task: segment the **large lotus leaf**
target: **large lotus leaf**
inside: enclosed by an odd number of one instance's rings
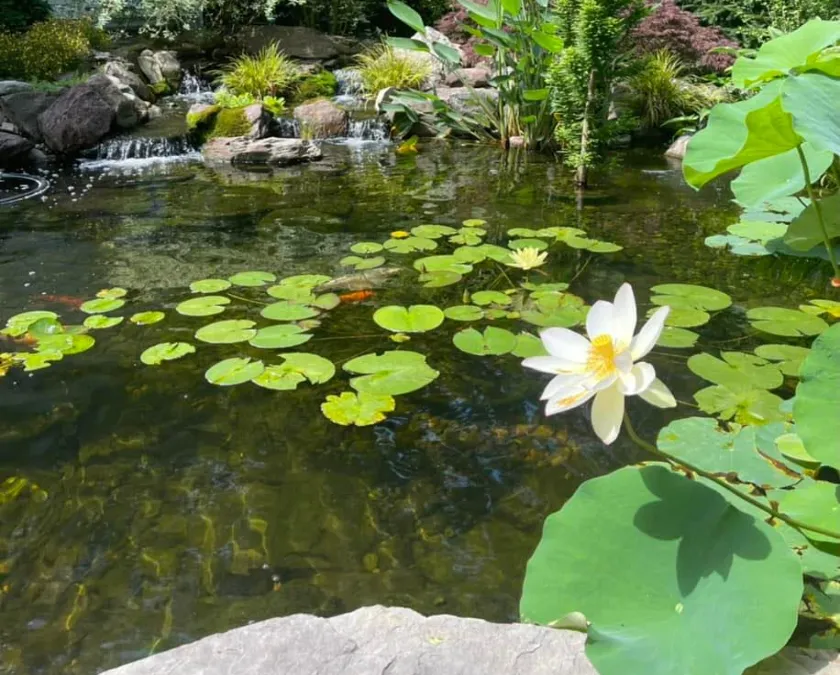
[[[46,351],[59,351],[66,355],[72,355],[81,353],[87,351],[93,347],[95,343],[95,339],[90,335],[65,332],[60,334],[46,335],[38,338],[37,351],[41,352]]]
[[[788,224],[784,222],[752,221],[743,219],[739,222],[729,226],[726,230],[732,235],[757,242],[763,245],[773,240],[778,239],[784,236],[788,228]],[[769,254],[768,250],[762,246],[764,252]]]
[[[377,256],[369,258],[364,258],[357,256],[347,256],[339,261],[339,265],[353,267],[355,270],[360,271],[374,269],[385,264],[386,260],[383,256]]]
[[[193,345],[183,342],[174,342],[170,343],[160,343],[148,348],[141,354],[140,359],[142,363],[153,366],[158,365],[165,361],[175,360],[183,357],[189,354],[195,353],[196,349]]]
[[[354,359],[343,365],[346,371],[363,375],[350,380],[351,386],[359,392],[374,394],[395,396],[412,392],[424,387],[437,378],[440,373],[427,365],[425,355],[408,351],[390,351],[380,355],[370,354]]]
[[[754,351],[758,356],[769,361],[775,361],[783,375],[794,377],[798,377],[803,362],[811,351],[807,348],[792,345],[772,344],[758,346]]]
[[[529,333],[521,333],[516,336],[517,340],[515,349],[510,353],[520,358],[527,358],[537,356],[542,356],[549,355],[542,341],[537,337]]]
[[[781,421],[785,420],[785,414],[779,410],[784,400],[764,389],[749,389],[743,388],[733,389],[720,385],[716,385],[700,390],[693,395],[701,411],[720,417],[724,420],[731,420],[743,425],[758,425]]]
[[[248,358],[230,358],[217,363],[207,370],[205,374],[205,378],[209,383],[221,386],[232,386],[242,384],[252,380],[262,374],[264,369],[264,365],[262,361],[253,361]]]
[[[83,325],[86,328],[97,330],[98,329],[106,329],[118,325],[124,321],[124,317],[113,317],[96,314],[88,317],[84,320]]]
[[[723,360],[714,357],[709,354],[703,353],[692,356],[688,361],[688,366],[690,370],[707,381],[724,386],[734,391],[749,389],[763,389],[768,390],[780,387],[783,383],[784,379],[780,371],[775,365],[771,365],[763,359],[753,355],[737,352],[722,352]]]
[[[292,324],[281,324],[259,329],[256,333],[249,341],[252,346],[263,349],[280,349],[293,347],[304,343],[311,339],[312,335],[307,333],[299,326]]]
[[[755,328],[764,332],[780,336],[791,337],[812,336],[820,334],[828,328],[828,324],[821,318],[799,311],[785,308],[771,307],[753,308],[747,312],[747,317]]]
[[[738,177],[730,185],[738,204],[746,208],[756,208],[768,201],[796,194],[805,188],[806,182],[798,150],[793,149],[786,152],[754,162],[745,166]],[[831,151],[817,150],[806,141],[801,148],[808,164],[810,176],[814,182],[828,169],[832,162],[833,156]]]
[[[743,427],[738,434],[728,432],[721,428],[716,420],[703,417],[692,417],[675,421],[660,431],[656,445],[663,451],[704,471],[720,475],[735,474],[741,482],[750,483],[763,487],[776,488],[790,486],[799,480],[802,476],[785,473],[757,451],[755,439],[756,430],[752,427]]]
[[[145,311],[147,312],[136,313],[130,317],[130,321],[136,325],[143,326],[148,325],[152,325],[161,321],[165,318],[165,313],[161,311]]]
[[[823,463],[840,469],[840,404],[840,324],[836,324],[813,342],[811,352],[805,360],[800,372],[801,380],[797,388],[794,406],[794,416],[797,426],[797,431],[810,455]]]
[[[213,323],[205,326],[197,330],[195,334],[196,339],[213,344],[231,344],[248,341],[256,336],[257,332],[254,328],[255,322],[248,320],[227,320]]]
[[[793,118],[793,124],[798,134],[810,143],[815,149],[840,154],[840,122],[836,113],[838,100],[840,100],[840,80],[817,73],[807,73],[796,77],[788,77],[785,81],[783,92],[783,107]],[[818,176],[813,176],[814,181]]]
[[[467,322],[481,320],[484,316],[484,311],[479,307],[472,305],[462,305],[446,308],[444,312],[445,317],[451,320]]]
[[[453,343],[459,350],[476,356],[501,355],[513,352],[518,343],[516,335],[507,330],[494,327],[489,327],[482,333],[472,328],[459,331],[453,336]]]
[[[229,277],[229,281],[234,285],[246,287],[254,287],[263,286],[269,283],[273,283],[276,279],[275,275],[264,271],[248,271],[241,272]]]
[[[281,301],[267,306],[261,311],[261,315],[266,319],[278,321],[297,321],[311,318],[318,315],[318,311],[312,307],[289,301]]]
[[[384,248],[392,253],[405,254],[421,251],[429,251],[437,248],[437,244],[434,240],[418,237],[410,237],[402,239],[390,239],[385,242]]]
[[[814,481],[810,480],[804,482],[793,490],[787,491],[774,491],[768,496],[778,503],[780,512],[801,522],[840,534],[840,485],[823,481]],[[837,544],[840,539],[818,532],[805,530],[807,537],[815,541]]]
[[[660,284],[651,289],[655,294],[650,301],[658,305],[670,305],[676,308],[691,308],[709,311],[723,310],[733,304],[730,296],[717,290],[698,285],[684,284]]]
[[[304,353],[289,353],[283,355],[284,361],[283,365],[268,365],[261,375],[253,379],[254,384],[269,389],[283,391],[294,390],[301,383],[307,380],[313,384],[320,384],[329,381],[335,374],[335,365],[330,361],[317,355]]]
[[[813,649],[831,649],[836,650],[840,649],[840,581],[830,581],[822,584],[818,587],[809,585],[806,589],[804,600],[808,608],[808,616],[817,619],[824,628],[819,632],[811,636],[808,646]]]
[[[657,345],[668,348],[690,348],[694,346],[699,338],[698,334],[689,330],[670,326],[666,326],[657,342]]]
[[[464,263],[460,261],[452,255],[439,255],[426,257],[415,260],[413,264],[414,268],[420,272],[430,272],[443,271],[454,272],[462,275],[470,273],[473,269],[472,265]]]
[[[226,290],[232,286],[231,282],[225,279],[210,278],[192,282],[190,285],[190,291],[197,293],[215,293]]]
[[[369,426],[384,420],[386,416],[384,413],[391,412],[395,409],[395,401],[392,396],[361,392],[357,394],[353,392],[343,392],[340,396],[330,395],[321,406],[322,413],[331,421],[342,426],[354,425],[359,426]]]
[[[802,140],[793,127],[791,115],[781,108],[780,82],[772,82],[751,98],[744,101],[716,105],[709,114],[707,126],[693,137],[688,145],[683,165],[684,177],[689,184],[696,188],[700,188],[714,178],[755,161],[781,154],[797,147]]]
[[[815,204],[810,204],[790,225],[784,238],[785,244],[798,251],[807,251],[817,245],[825,243]],[[835,194],[820,200],[819,205],[829,239],[840,236],[840,194]]]
[[[438,327],[443,323],[445,316],[442,310],[432,305],[415,305],[407,308],[400,306],[389,306],[381,308],[374,313],[373,319],[376,324],[387,330],[398,333],[416,333],[429,331]]]
[[[472,295],[471,300],[474,305],[484,306],[492,304],[504,306],[510,305],[512,301],[511,296],[499,291],[478,291]]]
[[[457,230],[454,228],[448,226],[432,224],[422,225],[412,228],[411,234],[417,237],[427,239],[438,239],[444,236],[456,234]]]
[[[125,300],[114,298],[98,298],[84,302],[80,307],[80,310],[88,314],[96,314],[105,313],[116,310],[125,305]]]
[[[761,520],[734,507],[715,491],[659,465],[630,467],[584,483],[562,509],[547,518],[540,543],[528,564],[520,608],[523,619],[546,625],[555,624],[573,612],[581,612],[589,623],[586,654],[601,675],[660,675],[689,674],[739,675],[749,666],[777,652],[789,639],[797,623],[797,611],[803,588],[799,562],[776,531]]]
[[[58,315],[54,312],[50,311],[39,310],[37,311],[31,311],[18,314],[11,317],[7,320],[6,327],[1,333],[13,337],[19,337],[23,335],[28,331],[30,326],[41,319],[57,319]]]
[[[200,297],[192,298],[181,303],[176,306],[176,312],[182,315],[194,317],[208,316],[218,314],[224,312],[224,306],[232,302],[229,298],[222,296],[214,296],[210,295]]]
[[[777,37],[765,43],[755,56],[740,56],[732,68],[732,84],[738,88],[744,89],[759,83],[788,75],[792,71],[812,68],[823,49],[835,44],[840,38],[840,21],[810,21],[791,33]]]

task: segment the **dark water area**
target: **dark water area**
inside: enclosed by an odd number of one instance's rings
[[[303,273],[347,274],[337,263],[358,240],[384,241],[390,232],[428,223],[455,225],[470,217],[488,220],[488,242],[504,244],[507,229],[571,226],[625,247],[622,252],[598,255],[552,246],[548,275],[589,301],[611,296],[623,281],[632,282],[644,312],[652,285],[669,282],[705,284],[733,295],[735,306],[699,330],[706,348],[740,336],[748,307],[770,304],[793,307],[825,288],[824,266],[813,261],[739,258],[703,246],[703,237],[724,231],[738,216],[724,185],[697,194],[683,184],[680,172],[653,153],[617,155],[579,207],[569,172],[549,157],[503,155],[493,148],[451,144],[425,147],[415,156],[398,156],[384,143],[329,145],[323,163],[265,173],[218,172],[194,159],[97,162],[57,176],[46,196],[0,209],[0,321],[22,311],[51,308],[71,323],[85,318],[63,298],[91,298],[101,288],[123,286],[132,299],[123,314],[163,308],[167,320],[144,329],[127,323],[96,333],[97,346],[33,374],[14,369],[0,380],[0,674],[86,675],[244,623],[300,612],[330,615],[377,603],[500,621],[515,620],[525,564],[538,540],[544,516],[560,507],[582,481],[641,458],[626,438],[605,449],[591,431],[585,409],[546,419],[538,402],[545,380],[512,357],[478,358],[456,351],[450,339],[463,325],[448,321],[438,330],[413,337],[408,348],[424,353],[441,375],[432,385],[398,399],[396,412],[376,427],[340,427],[327,421],[318,410],[326,395],[348,389],[346,374],[322,386],[277,393],[252,386],[214,388],[202,376],[211,363],[237,354],[237,345],[200,346],[197,355],[157,367],[142,366],[138,356],[149,344],[191,338],[195,329],[217,318],[188,318],[174,312],[192,280],[263,269],[280,277]],[[337,308],[304,349],[342,363],[358,354],[395,348],[370,317],[376,307],[391,304],[461,304],[462,287],[422,288],[410,274],[377,291],[373,299]],[[701,384],[685,367],[686,352],[664,351],[651,360],[682,402]],[[629,410],[647,437],[685,410],[662,412],[632,400]]]

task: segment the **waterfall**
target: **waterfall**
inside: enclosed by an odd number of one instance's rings
[[[214,103],[213,89],[209,83],[193,73],[186,70],[183,76],[182,82],[176,97],[191,103]]]
[[[300,138],[301,134],[301,129],[300,124],[296,119],[288,117],[275,117],[272,123],[272,129],[273,135],[282,138]]]
[[[114,168],[140,168],[154,164],[191,161],[200,159],[200,154],[186,136],[144,138],[143,137],[115,138],[104,142],[86,153],[86,158],[79,167],[83,169]]]
[[[347,105],[357,105],[362,97],[362,81],[358,70],[353,68],[347,68],[332,71],[337,81],[337,88],[335,101]]]
[[[370,118],[359,120],[351,120],[348,129],[348,141],[369,141],[386,142],[390,140],[390,130],[387,121],[381,118]]]

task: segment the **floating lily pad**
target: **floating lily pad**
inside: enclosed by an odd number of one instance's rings
[[[725,235],[714,235],[707,237],[704,241],[705,245],[710,248],[729,248],[730,252],[735,255],[757,257],[770,255],[773,253],[766,248],[762,243],[751,241],[743,237],[729,234]]]
[[[733,390],[721,385],[716,385],[700,390],[694,394],[694,398],[701,410],[709,414],[715,415],[725,420],[731,420],[743,425],[753,425],[768,424],[774,422],[784,421],[786,415],[779,409],[783,402],[780,397],[763,389],[755,389],[741,388]]]
[[[706,311],[698,309],[686,308],[674,308],[672,307],[666,319],[665,325],[680,328],[687,328],[696,327],[704,325],[710,321],[711,317]],[[649,318],[657,309],[653,307],[647,314]]]
[[[399,306],[389,306],[381,308],[374,313],[373,318],[374,322],[381,327],[396,333],[413,333],[430,331],[440,326],[443,322],[445,317],[443,311],[432,305],[415,305],[407,308]]]
[[[257,331],[253,329],[255,322],[247,320],[226,320],[209,324],[197,330],[195,334],[196,339],[213,344],[231,344],[248,341],[256,336]]]
[[[439,372],[427,365],[425,355],[409,351],[390,351],[379,355],[371,354],[353,359],[344,365],[344,369],[349,372],[363,375],[350,380],[351,386],[359,392],[365,393],[394,396],[409,393],[425,387],[439,376]]]
[[[110,317],[98,314],[87,317],[82,324],[87,328],[92,329],[106,329],[117,325],[123,322],[124,317]]]
[[[694,346],[699,338],[698,334],[692,331],[681,328],[666,326],[659,338],[657,345],[668,348],[690,348]]]
[[[124,288],[118,287],[112,288],[99,290],[96,294],[96,298],[107,299],[117,299],[125,297],[129,292]]]
[[[224,306],[230,304],[231,300],[223,296],[215,296],[209,295],[200,297],[192,298],[181,303],[176,306],[176,312],[184,316],[199,317],[214,315],[224,312]]]
[[[65,332],[58,334],[41,336],[38,340],[37,351],[60,351],[65,355],[70,355],[82,353],[92,348],[95,344],[95,340],[91,335]]]
[[[398,344],[402,344],[407,342],[411,340],[410,336],[402,333],[399,333],[388,336],[390,340]]]
[[[334,293],[328,293],[316,297],[313,302],[307,303],[319,309],[330,311],[341,304],[341,300],[340,296]]]
[[[796,310],[774,307],[753,308],[747,312],[747,317],[756,329],[774,335],[789,337],[812,336],[820,334],[827,329],[828,325],[822,318]]]
[[[510,353],[520,358],[549,355],[542,341],[537,337],[529,333],[521,333],[516,336],[517,340],[515,349]]]
[[[557,282],[545,283],[536,283],[526,282],[521,284],[522,288],[532,292],[532,297],[539,297],[538,293],[561,292],[566,291],[569,287],[568,283]]]
[[[263,328],[257,331],[255,336],[250,339],[249,343],[256,348],[269,349],[280,349],[293,347],[304,343],[310,340],[313,336],[299,326],[291,324],[281,324]],[[268,366],[266,370],[272,368],[275,366]]]
[[[98,314],[105,313],[119,309],[125,305],[125,300],[108,298],[97,298],[97,299],[86,301],[80,306],[80,310],[88,314]]]
[[[473,264],[482,262],[487,258],[486,254],[481,247],[462,246],[454,250],[452,254],[458,261],[469,264]]]
[[[304,353],[289,353],[281,356],[284,360],[283,364],[267,366],[261,375],[253,379],[253,383],[264,388],[281,391],[295,390],[299,384],[308,380],[311,384],[319,384],[327,382],[335,375],[335,365],[330,361],[317,355]]]
[[[717,290],[702,286],[686,284],[661,284],[651,288],[654,294],[651,298],[652,303],[658,305],[668,305],[676,309],[693,309],[709,311],[716,311],[728,308],[732,303],[730,296]]]
[[[380,395],[362,392],[357,394],[352,392],[343,392],[340,396],[330,395],[321,406],[322,413],[331,421],[342,426],[370,426],[382,421],[386,418],[385,413],[395,411],[395,401],[391,395]]]
[[[800,305],[799,309],[804,312],[816,315],[821,315],[825,314],[833,319],[840,319],[840,302],[822,299],[810,300],[810,305]]]
[[[488,258],[497,262],[507,262],[510,258],[511,250],[494,244],[489,244],[485,243],[480,246],[475,247],[475,250],[479,251]]]
[[[50,367],[52,363],[63,359],[64,353],[55,349],[36,352],[21,352],[13,355],[14,360],[22,364],[25,372],[30,372]]]
[[[727,230],[732,235],[755,241],[761,244],[765,244],[771,240],[778,239],[784,236],[788,228],[788,224],[783,222],[753,221],[745,221],[743,220],[728,227]]]
[[[518,342],[517,336],[509,331],[491,326],[485,329],[483,334],[472,328],[459,331],[453,338],[453,344],[459,349],[469,354],[480,356],[493,355],[502,355],[512,352],[517,348]]]
[[[539,237],[538,230],[527,228],[515,227],[517,228],[512,228],[507,231],[507,236],[510,238],[532,238]],[[555,236],[550,233],[545,236]]]
[[[755,353],[760,357],[769,361],[775,361],[783,374],[792,377],[798,377],[802,364],[810,352],[810,349],[798,346],[778,344],[769,344],[760,346],[755,349]]]
[[[392,253],[405,254],[421,251],[429,251],[437,248],[437,244],[434,240],[417,237],[411,237],[403,239],[389,239],[384,244],[384,248]]]
[[[690,370],[707,381],[724,386],[732,390],[751,389],[763,389],[768,390],[780,387],[783,383],[783,377],[778,368],[757,356],[739,352],[722,352],[723,361],[705,353],[692,356],[687,363]]]
[[[476,305],[483,306],[492,304],[504,306],[510,305],[512,301],[511,297],[508,295],[499,291],[478,291],[472,295],[471,302]]]
[[[135,324],[140,326],[151,325],[162,321],[165,317],[165,313],[161,311],[146,311],[148,312],[137,313],[130,317],[130,321]]]
[[[427,288],[436,288],[451,285],[457,283],[463,279],[462,275],[453,271],[441,270],[422,274],[417,279]]]
[[[279,321],[297,321],[310,318],[317,316],[319,312],[315,309],[309,306],[288,301],[281,301],[265,307],[260,314],[267,319]]]
[[[351,246],[350,250],[354,253],[361,255],[367,255],[377,253],[383,250],[383,244],[376,242],[360,242]]]
[[[231,282],[225,279],[210,278],[192,282],[190,285],[190,290],[195,293],[215,293],[226,290],[232,286]]]
[[[311,288],[291,285],[284,285],[283,284],[270,286],[265,292],[270,296],[279,300],[286,300],[302,304],[308,304],[316,299]]]
[[[454,272],[460,275],[468,274],[473,271],[472,265],[460,261],[452,255],[441,255],[421,258],[414,261],[413,265],[416,270],[420,272],[428,272],[445,271]]]
[[[332,280],[332,277],[326,275],[312,274],[304,274],[302,275],[297,275],[285,278],[280,281],[279,284],[285,286],[292,286],[302,288],[314,288]]]
[[[49,318],[41,318],[34,322],[28,326],[28,332],[30,336],[39,339],[45,336],[58,334],[65,332],[65,328],[57,319]]]
[[[482,243],[485,232],[478,228],[473,230],[463,229],[457,233],[449,237],[449,242],[456,245],[477,246]]]
[[[534,310],[528,310],[521,312],[521,319],[533,325],[541,327],[563,327],[570,328],[582,323],[586,315],[585,307],[567,306],[552,311],[546,312]]]
[[[42,319],[57,319],[58,315],[54,312],[50,311],[29,311],[12,316],[7,321],[6,328],[0,333],[14,337],[20,337],[26,333],[31,325]]]
[[[258,360],[254,361],[248,358],[230,358],[217,363],[206,371],[205,378],[209,383],[221,386],[232,386],[251,381],[262,374],[264,370],[264,363]]]
[[[363,258],[356,256],[347,256],[339,261],[339,265],[352,267],[358,271],[374,269],[385,264],[386,260],[384,257],[380,256],[369,258]]]
[[[475,228],[482,227],[487,225],[487,221],[482,219],[472,218],[474,219],[467,219],[462,222],[462,225],[467,228]]]
[[[444,312],[445,317],[451,320],[468,322],[481,320],[484,316],[484,311],[479,307],[472,305],[462,305],[446,308]]]
[[[235,274],[227,279],[234,285],[245,287],[257,287],[266,285],[266,284],[275,282],[276,278],[274,274],[262,271],[247,271]]]
[[[515,250],[526,248],[533,248],[542,251],[548,249],[548,244],[541,239],[528,238],[526,239],[517,239],[509,241],[509,248]]]
[[[833,483],[822,481],[810,481],[790,491],[773,491],[772,496],[779,501],[779,510],[786,515],[803,522],[835,532],[839,530],[840,516],[840,486]],[[837,544],[837,539],[821,533],[808,530],[808,537],[813,540],[833,544]]]
[[[189,354],[195,353],[196,350],[194,346],[185,342],[170,342],[166,343],[160,343],[148,348],[141,354],[140,359],[144,364],[153,366],[158,365],[165,361],[169,361],[179,359]]]
[[[457,230],[451,227],[442,225],[429,224],[427,225],[422,225],[412,228],[411,234],[417,237],[428,239],[438,239],[444,236],[456,234]]]

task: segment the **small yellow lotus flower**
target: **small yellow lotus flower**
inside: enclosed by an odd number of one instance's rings
[[[510,255],[512,262],[506,263],[510,266],[524,270],[528,270],[539,267],[545,263],[547,258],[547,252],[540,252],[536,247],[525,247],[512,252]]]
[[[400,230],[391,232],[390,236],[395,239],[404,239],[410,237],[412,233],[405,231]]]

